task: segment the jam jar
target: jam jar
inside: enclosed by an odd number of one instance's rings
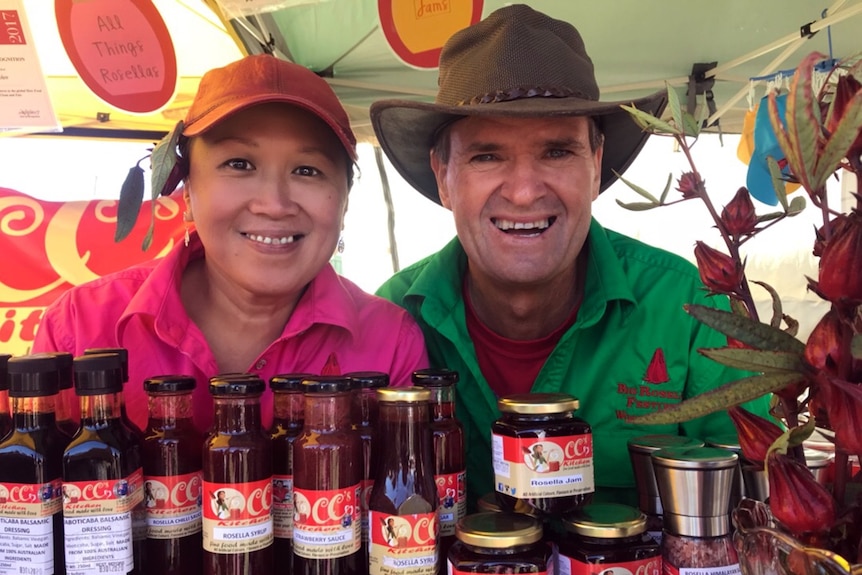
[[[660,575],[662,568],[660,546],[647,531],[647,517],[639,509],[621,504],[608,503],[587,505],[566,517],[562,522],[566,532],[559,544],[559,575],[599,574],[606,571],[638,573],[645,575]]]
[[[513,510],[520,499],[546,516],[559,516],[590,503],[594,490],[594,477],[592,435],[589,424],[572,413],[579,407],[579,401],[570,395],[555,393],[506,395],[497,402],[502,415],[492,426],[492,455],[495,478],[494,482],[500,503],[507,512]]]
[[[457,541],[451,547],[448,554],[448,575],[457,575],[461,573],[527,573],[541,575],[553,572],[553,552],[551,547],[542,541],[543,531],[541,523],[538,519],[522,514],[504,512],[488,512],[469,515],[461,519],[456,526]]]

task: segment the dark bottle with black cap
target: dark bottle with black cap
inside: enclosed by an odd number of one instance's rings
[[[47,352],[55,358],[59,375],[58,392],[55,404],[55,411],[57,426],[70,440],[78,430],[80,417],[78,399],[75,393],[73,382],[73,354],[66,352]]]
[[[273,547],[274,556],[292,558],[292,548],[294,509],[293,494],[293,443],[302,431],[304,415],[304,399],[301,382],[312,375],[307,373],[278,374],[270,379],[270,388],[273,393],[273,422],[270,431],[273,453],[273,505],[272,509],[274,538]],[[290,558],[286,563],[293,564]]]
[[[362,470],[361,493],[361,516],[364,563],[368,563],[369,538],[368,523],[368,503],[373,483],[373,475],[376,470],[378,462],[377,454],[374,448],[374,436],[378,415],[378,407],[376,390],[389,386],[389,375],[383,372],[369,371],[347,373],[343,376],[350,378],[353,385],[352,414],[353,427],[358,433],[361,440],[363,465]]]
[[[147,521],[147,568],[149,573],[163,575],[193,575],[201,573],[202,565],[201,529],[202,457],[201,447],[203,438],[193,424],[192,397],[196,382],[193,377],[185,375],[165,375],[148,378],[142,384],[148,400],[148,421],[142,444],[144,479],[144,503]]]
[[[103,348],[92,348],[84,350],[84,355],[99,354],[116,354],[120,357],[122,373],[122,382],[124,386],[129,381],[128,360],[128,352],[127,348],[117,347],[112,348],[107,347]],[[138,438],[142,437],[143,433],[142,429],[129,418],[126,407],[125,397],[121,395],[121,419],[124,425],[128,427]]]
[[[7,362],[12,356],[8,354],[0,354],[0,438],[3,438],[11,429],[11,417],[9,411],[8,392],[7,369]]]
[[[245,374],[222,374],[210,379],[209,390],[214,402],[214,424],[203,445],[203,549],[205,575],[269,575],[273,574],[272,467],[271,437],[262,429],[261,398],[266,386],[264,381],[255,375]]]
[[[138,516],[145,517],[143,502],[143,475],[140,443],[121,422],[121,411],[123,382],[121,357],[116,354],[90,354],[74,358],[75,390],[80,400],[81,418],[80,428],[65,450],[63,461],[63,506],[65,541],[65,557],[68,572],[143,573],[143,547],[146,538],[136,537],[134,533]]]
[[[58,386],[58,374],[54,357],[43,355],[10,358],[8,365],[8,379],[12,410],[13,431],[0,443],[0,492],[7,494],[0,502],[0,555],[3,559],[3,573],[64,573],[63,538],[63,522],[61,512],[61,487],[63,450],[67,441],[56,427],[54,409]]]

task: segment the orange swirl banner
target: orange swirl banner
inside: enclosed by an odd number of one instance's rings
[[[44,309],[62,293],[69,288],[139,263],[164,256],[184,235],[181,203],[172,197],[157,199],[155,232],[150,250],[142,251],[141,246],[148,227],[151,202],[144,202],[139,219],[130,235],[120,243],[114,243],[117,203],[113,200],[54,202],[39,200],[17,191],[0,186],[0,284],[0,353],[23,355],[29,352]]]

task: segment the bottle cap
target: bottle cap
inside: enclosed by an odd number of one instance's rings
[[[143,384],[144,391],[148,393],[180,393],[193,391],[196,386],[196,381],[194,377],[187,375],[162,375],[152,377],[145,380]]]
[[[217,375],[209,379],[209,391],[212,396],[227,396],[260,395],[265,391],[266,386],[264,381],[260,378],[252,374],[242,373],[228,373]]]
[[[13,357],[9,359],[7,363],[9,392],[9,397],[39,397],[55,395],[58,391],[59,381],[59,373],[57,367],[57,361],[53,355],[44,353]]]
[[[393,387],[381,388],[377,390],[377,394],[378,402],[427,402],[431,399],[431,394],[430,390],[424,388],[407,386],[408,387]]]
[[[128,373],[128,351],[126,348],[118,347],[105,347],[103,348],[92,348],[84,350],[84,355],[101,354],[115,354],[119,355],[121,362],[121,373],[122,381],[124,382],[128,381],[129,374]]]
[[[454,385],[459,381],[459,372],[444,368],[436,368],[434,369],[428,369],[418,370],[413,372],[411,378],[412,383],[417,386],[428,387],[446,387]]]
[[[75,390],[77,395],[82,396],[98,395],[121,392],[123,388],[122,363],[120,355],[113,353],[106,353],[102,354],[87,354],[73,358],[73,366],[75,377]]]
[[[390,381],[389,375],[383,372],[371,371],[357,371],[343,374],[350,379],[355,389],[376,389],[388,386]]]
[[[0,354],[0,391],[4,391],[8,389],[8,381],[6,376],[7,372],[7,367],[8,361],[12,356],[9,354]]]
[[[349,392],[353,387],[351,380],[345,376],[314,376],[308,378],[303,381],[303,389],[304,393],[338,393]]]
[[[302,382],[306,379],[313,377],[313,374],[307,373],[290,373],[276,375],[271,378],[269,384],[271,390],[281,392],[281,391],[290,392],[302,392]]]
[[[56,358],[59,375],[59,390],[69,389],[73,388],[73,354],[66,352],[54,351],[52,352],[45,352]]]
[[[626,505],[610,503],[602,504],[596,503],[584,506],[563,519],[563,524],[566,529],[577,534],[595,538],[608,539],[628,537],[640,534],[646,531],[646,516],[638,509]]]
[[[514,394],[498,399],[498,407],[501,412],[517,413],[528,415],[538,415],[571,412],[579,408],[579,400],[571,395],[559,393],[528,393],[526,394]]]
[[[518,545],[528,545],[539,541],[542,537],[543,531],[541,522],[536,518],[521,514],[486,512],[466,516],[456,523],[456,537],[464,543],[479,547],[502,549]]]

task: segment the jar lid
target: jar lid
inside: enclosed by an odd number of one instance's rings
[[[670,447],[700,447],[704,446],[704,442],[698,439],[684,436],[665,434],[649,434],[630,438],[628,441],[628,450],[643,453],[650,453],[662,449]]]
[[[377,396],[378,402],[429,402],[431,395],[430,390],[424,388],[411,386],[399,387],[395,388],[391,387],[377,389]]]
[[[306,379],[313,377],[313,374],[307,373],[291,373],[287,374],[279,374],[272,377],[269,383],[270,388],[274,391],[289,391],[302,392],[302,382]]]
[[[646,529],[646,516],[638,509],[627,505],[611,503],[597,503],[584,506],[563,519],[564,527],[570,531],[585,536],[597,538],[618,538],[627,537],[643,533]]]
[[[459,373],[453,370],[444,368],[429,369],[417,370],[412,373],[411,378],[413,384],[418,386],[429,387],[446,387],[454,385],[459,381]]]
[[[477,501],[477,508],[482,512],[504,512],[496,497],[496,492],[492,491],[485,494]],[[515,499],[514,506],[514,513],[528,515],[537,517],[538,511],[521,499]]]
[[[731,450],[740,453],[741,448],[737,434],[724,434],[722,435],[713,435],[709,436],[704,439],[706,446]]]
[[[26,356],[13,357],[8,360],[7,368],[8,374],[6,378],[10,397],[40,397],[58,394],[59,384],[59,374],[56,359],[52,354],[44,353],[39,353]]]
[[[737,466],[738,457],[736,453],[726,449],[711,447],[670,447],[653,452],[651,456],[654,465],[659,465],[675,469],[723,469]]]
[[[501,412],[517,413],[529,415],[535,415],[561,413],[575,411],[579,406],[579,400],[571,395],[559,393],[528,393],[526,394],[514,394],[503,397],[498,400],[498,407]]]
[[[351,391],[353,385],[350,379],[345,376],[312,376],[303,380],[302,384],[304,393],[341,393]]]
[[[143,384],[144,391],[148,393],[176,393],[189,392],[194,390],[196,386],[196,382],[195,378],[189,375],[163,375],[151,377],[145,380]]]
[[[527,545],[541,540],[543,532],[541,523],[538,519],[523,514],[499,512],[485,512],[466,516],[456,523],[456,537],[465,544],[481,547],[499,549],[520,545]]]
[[[219,396],[232,395],[257,395],[262,394],[266,387],[264,381],[256,375],[239,373],[229,373],[215,376],[209,379],[209,390],[211,395]]]
[[[344,376],[350,379],[355,389],[375,389],[388,386],[390,381],[387,373],[376,371],[357,371],[345,374]]]

